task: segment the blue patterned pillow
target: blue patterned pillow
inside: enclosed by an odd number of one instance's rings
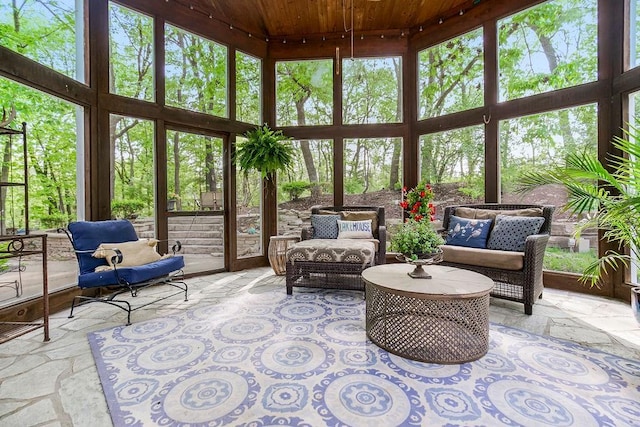
[[[476,248],[486,248],[487,244],[487,237],[488,237],[492,221],[490,218],[484,220],[463,218],[451,215],[446,238],[446,245],[462,246]]]
[[[336,239],[338,236],[338,220],[340,219],[340,215],[325,215],[311,214],[311,224],[314,230],[313,238],[324,239]]]
[[[487,249],[524,252],[526,238],[539,232],[545,220],[545,217],[525,217],[517,216],[497,215],[496,222],[487,243]]]

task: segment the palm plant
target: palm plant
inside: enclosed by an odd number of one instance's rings
[[[588,153],[572,153],[567,157],[565,166],[560,166],[542,171],[524,173],[518,180],[517,192],[526,192],[538,186],[555,183],[563,185],[568,192],[568,200],[564,208],[574,214],[582,214],[596,211],[597,215],[587,215],[587,219],[579,224],[576,230],[577,235],[586,228],[597,227],[605,230],[603,237],[608,241],[617,243],[621,248],[628,248],[629,252],[609,250],[584,270],[581,279],[582,283],[589,283],[591,287],[599,285],[601,276],[610,268],[616,268],[622,265],[626,266],[639,259],[640,239],[640,154],[640,132],[631,125],[628,131],[624,130],[624,137],[614,137],[613,145],[621,154],[608,156],[608,167],[601,163],[596,156]]]

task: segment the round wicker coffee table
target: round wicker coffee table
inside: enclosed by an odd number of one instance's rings
[[[478,273],[452,267],[434,265],[425,267],[432,279],[414,279],[408,275],[415,267],[407,264],[386,264],[365,269],[362,274],[366,291],[366,334],[373,343],[390,352],[409,359],[425,362],[447,364],[462,363],[478,359],[487,353],[489,342],[489,295],[494,285],[491,279]]]

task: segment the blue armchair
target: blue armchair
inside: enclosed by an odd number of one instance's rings
[[[159,298],[152,302],[167,298],[184,292],[184,300],[187,301],[187,284],[181,280],[184,263],[183,257],[175,254],[182,248],[179,241],[173,247],[173,256],[161,257],[155,251],[155,245],[146,248],[147,256],[142,265],[135,265],[134,258],[140,258],[137,247],[123,254],[125,246],[137,245],[138,237],[132,223],[126,220],[108,220],[104,221],[83,221],[71,222],[65,232],[72,243],[77,259],[79,267],[78,285],[81,289],[102,288],[117,288],[107,295],[97,297],[81,295],[74,297],[69,318],[73,317],[74,307],[90,302],[103,302],[117,307],[127,312],[127,325],[131,324],[131,312],[152,303],[147,303],[133,309],[128,301],[115,298],[124,293],[130,292],[132,297],[137,296],[138,290],[151,285],[166,284],[176,287],[180,291]]]

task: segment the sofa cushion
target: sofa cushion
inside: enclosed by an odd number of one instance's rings
[[[443,255],[443,261],[453,263],[471,265],[516,271],[522,270],[524,263],[524,252],[504,251],[487,249],[473,248],[449,245],[442,245]]]
[[[132,284],[137,284],[145,282],[149,280],[166,277],[171,273],[178,270],[183,269],[185,265],[183,256],[171,256],[173,257],[163,258],[157,261],[147,264],[139,266],[118,268],[117,270],[110,269],[82,274],[78,276],[78,284],[80,288],[93,288],[119,284],[118,277],[122,281]]]
[[[320,239],[336,239],[338,236],[338,225],[337,221],[340,219],[340,215],[336,214],[329,215],[319,214],[311,214],[311,224],[313,228],[313,238]]]
[[[493,229],[487,242],[487,249],[510,251],[524,251],[527,237],[538,233],[545,220],[544,217],[529,217],[498,215]]]
[[[288,248],[286,256],[288,261],[292,263],[299,261],[324,262],[335,262],[356,263],[364,265],[374,265],[375,245],[373,241],[362,239],[311,239],[299,242],[292,245]]]
[[[338,220],[338,239],[373,239],[372,227],[372,223],[370,219],[368,220],[354,221],[350,221]]]
[[[542,208],[528,208],[512,210],[501,210],[483,209],[464,207],[456,207],[453,214],[459,217],[465,218],[482,219],[491,219],[495,221],[496,216],[501,214],[503,215],[533,217],[542,217]]]
[[[463,218],[453,215],[450,218],[449,227],[447,231],[446,242],[447,245],[451,245],[480,248],[486,248],[487,242],[492,221],[491,219],[482,220],[478,219]]]

